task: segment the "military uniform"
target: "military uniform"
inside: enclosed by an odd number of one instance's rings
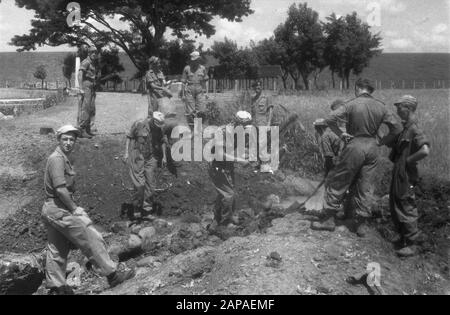
[[[214,214],[215,220],[218,225],[226,225],[231,222],[231,219],[235,211],[236,196],[234,188],[235,183],[234,168],[234,162],[228,161],[223,157],[223,161],[214,160],[210,163],[209,174],[213,184],[218,194],[216,200],[215,199]],[[221,146],[225,153],[226,149],[226,138],[227,126],[222,126],[223,141],[220,145],[216,143],[217,146]],[[234,130],[234,126],[228,125],[232,130]],[[213,147],[213,154],[215,154],[215,147]],[[236,147],[236,140],[235,145]]]
[[[183,96],[185,104],[185,112],[188,124],[191,128],[194,126],[194,122],[195,114],[205,110],[205,103],[204,86],[205,82],[209,79],[206,69],[203,65],[199,65],[195,72],[189,65],[184,68],[182,76],[182,82],[185,83],[184,95]]]
[[[160,104],[163,98],[165,97],[161,91],[159,90],[152,89],[151,85],[155,85],[159,87],[163,87],[165,79],[164,75],[161,71],[157,72],[151,69],[146,72],[145,79],[146,85],[149,92],[149,101],[148,114],[151,118],[152,113],[156,111],[160,111]]]
[[[352,199],[356,213],[362,217],[371,217],[369,199],[372,188],[372,179],[377,167],[378,155],[377,134],[382,124],[386,124],[389,128],[391,136],[401,133],[402,127],[387,109],[383,103],[375,99],[369,94],[363,94],[334,111],[327,121],[327,125],[336,124],[345,121],[347,125],[347,132],[354,137],[346,146],[338,160],[337,165],[330,172],[326,182],[325,209],[332,210],[338,210],[346,194],[347,190],[352,186],[348,198]]]
[[[96,113],[95,102],[96,94],[95,90],[96,78],[97,70],[91,58],[88,57],[81,63],[80,70],[83,74],[82,90],[85,92],[81,96],[79,107],[79,116],[78,126],[82,129],[90,131]]]
[[[334,165],[336,165],[339,157],[344,147],[344,144],[342,140],[333,132],[332,132],[330,128],[326,128],[326,129],[320,138],[320,145],[324,158],[328,158],[327,157],[332,159]]]
[[[153,197],[156,186],[156,170],[163,157],[162,145],[167,142],[167,138],[160,127],[155,126],[150,119],[145,119],[134,122],[127,136],[130,140],[128,156],[128,162],[130,169],[130,176],[135,187],[136,193],[133,198],[133,204],[147,212],[152,210]]]
[[[415,189],[419,181],[419,177],[417,165],[406,165],[407,158],[420,150],[425,145],[431,146],[428,139],[418,125],[417,120],[413,120],[405,125],[403,131],[398,137],[390,157],[394,165],[393,173],[390,191],[390,209],[392,218],[397,229],[406,242],[413,242],[419,234],[418,223],[418,212],[415,199]]]
[[[273,106],[272,99],[268,96],[262,93],[258,98],[252,99],[252,104],[251,113],[253,118],[254,116],[254,122],[256,126],[267,126],[270,122],[269,121],[269,117],[270,109],[273,109]]]
[[[45,171],[44,186],[46,200],[42,209],[42,217],[47,227],[48,239],[46,263],[46,279],[48,288],[60,288],[66,286],[66,272],[67,260],[72,244],[79,248],[86,257],[96,265],[104,276],[108,276],[112,274],[116,271],[116,264],[111,260],[107,251],[105,243],[100,233],[93,227],[92,222],[86,215],[81,216],[72,214],[67,207],[58,197],[56,190],[58,187],[65,186],[71,194],[75,191],[75,172],[70,162],[59,146],[55,151],[48,159]]]

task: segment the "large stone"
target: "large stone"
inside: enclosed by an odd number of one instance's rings
[[[0,254],[0,295],[30,295],[36,292],[42,283],[45,277],[44,268],[44,254],[35,255],[31,255],[8,253]]]
[[[129,250],[134,250],[141,249],[142,247],[142,241],[140,237],[132,234],[130,237],[129,237],[127,246]]]
[[[157,247],[156,232],[155,228],[151,227],[146,227],[139,232],[139,235],[142,241],[142,248],[144,252],[150,252],[156,248]]]
[[[211,247],[204,247],[192,251],[188,253],[179,255],[172,260],[169,265],[169,276],[172,277],[188,279],[191,278],[199,278],[204,274],[211,271],[214,265],[215,261],[216,249]]]

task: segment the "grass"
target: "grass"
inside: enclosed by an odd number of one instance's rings
[[[446,180],[450,180],[450,161],[449,157],[450,151],[449,125],[450,117],[449,90],[384,90],[375,92],[374,96],[384,102],[391,110],[395,112],[393,104],[399,97],[405,94],[410,94],[418,98],[419,103],[418,116],[420,125],[431,142],[431,155],[426,159],[420,163],[423,174]],[[355,96],[351,92],[347,93],[342,93],[338,91],[332,91],[330,92],[312,93],[301,96],[292,96],[288,97],[284,96],[277,97],[276,102],[284,105],[288,108],[298,113],[302,122],[309,131],[313,132],[312,122],[319,117],[326,117],[329,111],[329,108],[333,100],[340,98],[348,100]]]
[[[449,123],[450,119],[449,90],[439,89],[441,90],[386,90],[376,91],[374,96],[383,101],[395,114],[395,109],[393,104],[401,95],[410,94],[418,98],[419,103],[418,116],[420,125],[431,142],[431,155],[426,159],[420,162],[421,175],[430,176],[437,179],[450,180],[450,140]],[[307,131],[306,135],[302,135],[303,139],[298,139],[297,145],[303,145],[303,149],[311,150],[311,144],[314,143],[314,133],[313,122],[318,118],[324,118],[329,114],[331,104],[334,100],[339,99],[348,100],[354,98],[354,93],[350,91],[340,92],[342,91],[327,91],[303,92],[302,95],[294,96],[276,96],[274,99],[275,104],[281,104],[289,110],[298,114],[301,122],[305,127]],[[229,116],[238,106],[239,101],[233,104],[223,105],[220,99],[217,99],[218,106],[225,115]],[[309,157],[317,161],[317,153],[314,149]],[[317,169],[317,164],[309,162],[302,166],[310,166],[315,165],[314,169]],[[383,148],[382,153],[384,157],[388,157],[388,150]],[[383,165],[387,164],[383,160]],[[307,156],[301,159],[307,159]],[[302,146],[298,149],[302,150]]]

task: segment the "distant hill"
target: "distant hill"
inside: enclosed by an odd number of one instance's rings
[[[377,57],[372,60],[369,68],[364,71],[363,75],[373,79],[386,81],[391,80],[424,80],[428,81],[437,80],[450,80],[450,54],[428,53],[423,54],[407,53],[386,53]],[[38,81],[32,76],[36,67],[42,64],[47,66],[48,76],[47,81],[53,82],[56,81],[64,82],[64,78],[62,74],[62,63],[67,52],[25,52],[21,53],[13,52],[0,53],[0,82],[3,84],[5,80],[22,82],[26,81],[33,82]],[[120,74],[125,79],[131,79],[137,71],[127,54],[121,53],[120,58],[126,70]],[[321,80],[329,80],[328,72],[321,73]]]

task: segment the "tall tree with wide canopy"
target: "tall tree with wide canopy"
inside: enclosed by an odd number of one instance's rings
[[[309,90],[309,76],[316,70],[324,67],[323,53],[325,45],[323,30],[320,22],[318,13],[309,7],[307,3],[301,4],[293,4],[289,7],[287,20],[283,24],[279,25],[275,31],[275,40],[280,43],[286,48],[286,52],[290,59],[296,66],[296,71],[292,71],[291,75],[296,82],[299,75],[303,80],[305,89]]]
[[[261,65],[276,65],[281,67],[282,73],[282,78],[284,89],[287,89],[287,80],[289,76],[293,69],[295,69],[295,65],[288,55],[284,46],[282,42],[277,42],[274,37],[270,37],[272,38],[262,40],[257,44],[253,48],[253,49],[257,55]]]
[[[212,36],[215,32],[215,28],[211,23],[214,17],[218,17],[239,22],[246,16],[253,13],[250,7],[251,0],[135,0],[77,0],[81,8],[81,22],[79,26],[69,27],[66,21],[69,13],[66,9],[68,0],[16,0],[16,4],[20,7],[35,11],[35,17],[32,21],[32,27],[29,34],[17,35],[11,40],[11,44],[20,47],[18,51],[32,50],[41,45],[58,46],[64,44],[75,46],[83,44],[94,44],[98,47],[108,45],[119,47],[127,54],[138,69],[144,69],[146,59],[157,52],[164,42],[164,35],[169,32],[180,38],[187,38],[186,31],[192,31],[200,35]],[[127,27],[118,27],[113,18],[120,19]]]
[[[323,24],[324,30],[326,34],[326,41],[324,57],[332,72],[332,76],[335,72],[339,77],[345,81],[346,89],[350,88],[350,77],[351,73],[358,75],[362,73],[363,69],[368,66],[371,59],[375,56],[380,54],[382,50],[380,49],[381,41],[379,34],[372,34],[369,25],[361,21],[355,12],[344,17],[338,18],[334,13],[327,18],[327,23]]]

